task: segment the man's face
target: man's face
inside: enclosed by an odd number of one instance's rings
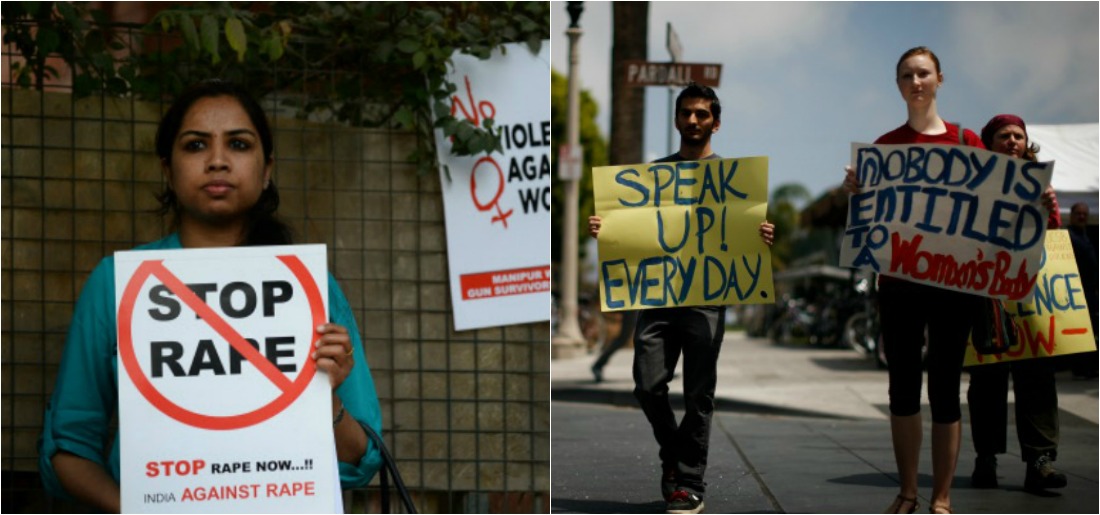
[[[675,119],[675,126],[681,136],[681,143],[691,146],[702,146],[709,142],[712,134],[718,131],[721,122],[714,119],[710,110],[711,101],[705,99],[688,97],[681,100]]]
[[[1089,211],[1087,206],[1082,206],[1078,205],[1073,207],[1071,210],[1070,219],[1070,225],[1076,227],[1086,227],[1088,223],[1088,219]]]

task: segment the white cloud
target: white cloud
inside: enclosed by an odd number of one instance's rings
[[[808,50],[821,52],[816,43],[843,27],[850,4],[789,2],[652,2],[651,7],[651,55],[664,47],[665,30],[663,21],[670,21],[679,35],[685,49],[685,60],[720,57],[725,65],[732,68],[746,62],[773,59]],[[652,41],[660,42],[655,49]],[[661,20],[659,27],[653,20]]]
[[[1081,97],[1097,99],[1098,47],[1098,3],[956,3],[951,13],[951,36],[957,43],[957,60],[967,65],[956,70],[983,93],[993,110],[1015,112],[1027,110],[1023,115],[1062,122],[1084,116],[1083,121],[1095,121],[1097,104],[1081,105]]]

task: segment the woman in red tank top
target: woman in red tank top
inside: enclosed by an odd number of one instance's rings
[[[914,513],[919,507],[917,476],[923,436],[920,401],[923,367],[928,369],[928,393],[932,417],[932,454],[933,486],[930,501],[932,513],[951,513],[950,488],[954,475],[961,442],[961,415],[959,395],[963,358],[973,319],[981,297],[883,276],[880,282],[879,305],[883,343],[889,368],[891,434],[901,490],[887,509],[886,513]],[[944,80],[938,57],[926,47],[916,47],[902,54],[896,68],[896,85],[907,107],[907,123],[877,138],[876,144],[962,144],[984,148],[979,137],[970,131],[944,121],[937,112],[937,93]],[[848,166],[845,184],[849,191],[858,191],[853,168]],[[928,357],[922,362],[921,355],[927,333]]]

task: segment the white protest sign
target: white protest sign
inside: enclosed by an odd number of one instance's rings
[[[220,513],[238,512],[271,513],[342,511],[331,424],[331,391],[327,376],[318,373],[310,354],[316,327],[327,321],[328,284],[325,245],[287,246],[116,252],[115,275],[118,334],[119,415],[122,510],[126,512]]]
[[[454,68],[447,78],[460,88],[451,98],[452,115],[481,127],[485,118],[492,118],[504,152],[457,157],[451,153],[451,140],[436,131],[446,223],[452,302],[456,331],[543,321],[549,320],[551,308],[550,279],[550,167],[549,42],[544,40],[539,56],[532,55],[525,44],[505,44],[506,53],[497,48],[489,61],[458,53],[453,56]]]
[[[1047,217],[1040,198],[1052,178],[1054,162],[1031,162],[968,146],[934,145],[872,145],[852,143],[852,154],[861,193],[850,196],[846,229],[841,246],[840,265],[870,269],[881,274],[961,292],[1017,301],[1029,296],[1039,272]]]

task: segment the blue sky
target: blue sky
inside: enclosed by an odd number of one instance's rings
[[[671,22],[682,42],[684,62],[723,63],[721,87],[716,90],[723,104],[723,125],[712,141],[716,151],[727,157],[770,156],[770,186],[799,181],[815,196],[840,183],[852,142],[867,142],[905,123],[906,109],[893,80],[897,58],[907,49],[921,45],[930,47],[940,58],[945,81],[938,98],[940,116],[977,132],[995,114],[1009,112],[1022,116],[1028,124],[1096,123],[1099,119],[1098,61],[1100,4],[1093,2],[948,2],[828,3],[650,2],[648,60],[669,61],[665,43],[666,23]],[[582,28],[580,67],[581,86],[595,96],[601,110],[598,123],[609,138],[611,33],[611,3],[587,2],[579,24]],[[670,120],[667,88],[647,87],[645,154],[648,160],[667,154]],[[564,2],[552,2],[551,59],[554,69],[565,75],[568,67],[568,38],[563,34],[569,23]]]

